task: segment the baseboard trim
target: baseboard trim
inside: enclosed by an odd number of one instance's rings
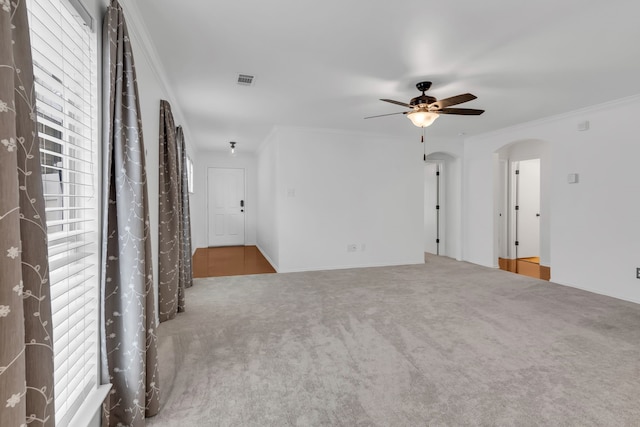
[[[275,269],[276,273],[280,273],[280,271],[279,267],[268,255],[260,246],[260,245],[256,243],[257,244],[251,246],[256,246],[256,247],[264,257],[271,265],[274,269]]]
[[[399,266],[412,265],[424,265],[424,260],[416,262],[385,263],[362,264],[358,264],[338,266],[324,266],[308,268],[296,269],[286,269],[277,272],[281,273],[294,273],[301,272],[324,271],[338,270],[353,269],[365,268],[388,267]]]
[[[515,272],[516,266],[516,260],[512,259],[498,258],[498,267],[499,269],[511,272]]]
[[[603,292],[602,291],[575,285],[564,282],[558,281],[552,281],[551,283],[557,284],[559,285],[573,288],[592,293],[612,298],[632,303],[636,304],[640,304],[640,299],[624,298],[620,296],[609,293]]]
[[[543,280],[550,281],[551,275],[551,268],[547,266],[540,265],[540,278]]]

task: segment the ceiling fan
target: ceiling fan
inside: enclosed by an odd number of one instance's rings
[[[403,102],[387,99],[380,99],[383,101],[402,106],[410,109],[410,111],[401,112],[365,117],[367,119],[392,115],[403,114],[407,115],[414,125],[423,128],[431,125],[440,114],[467,115],[481,115],[485,110],[462,108],[448,108],[448,107],[470,101],[477,98],[474,94],[467,93],[440,100],[424,94],[430,88],[432,83],[428,81],[416,83],[417,88],[423,94],[410,100],[408,104]]]

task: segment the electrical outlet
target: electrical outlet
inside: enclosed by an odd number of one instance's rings
[[[636,268],[636,278],[639,279],[640,279],[640,267]]]
[[[347,247],[347,252],[356,252],[357,250],[357,245],[355,244],[348,244]]]

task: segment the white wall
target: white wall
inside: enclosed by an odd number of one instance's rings
[[[640,97],[636,96],[608,104],[518,126],[489,134],[468,138],[465,142],[465,157],[463,209],[464,241],[463,254],[464,260],[492,267],[497,256],[493,243],[493,153],[501,147],[513,142],[531,139],[547,141],[550,145],[550,192],[549,196],[550,240],[550,262],[552,281],[623,299],[640,302],[640,282],[635,277],[635,269],[640,263],[640,239],[638,222],[640,217],[640,168],[636,165],[640,155],[640,145],[635,123],[640,113]],[[567,184],[567,175],[571,173],[579,173],[580,183]],[[591,123],[589,131],[577,131],[577,124],[587,120]]]
[[[257,245],[262,253],[269,261],[276,271],[280,271],[279,263],[280,258],[279,247],[278,208],[277,198],[278,192],[278,173],[279,169],[278,154],[278,141],[277,130],[273,130],[258,150],[258,159],[257,164],[258,174],[258,210],[257,233]]]
[[[256,245],[257,213],[257,162],[255,154],[242,152],[242,146],[238,144],[238,154],[232,158],[227,151],[200,151],[194,159],[194,192],[191,196],[191,221],[193,233],[192,238],[194,248],[206,248],[208,244],[207,240],[208,236],[207,189],[207,178],[208,168],[232,168],[245,170],[245,245]]]
[[[387,137],[327,130],[279,128],[277,132],[277,180],[275,200],[277,204],[277,222],[279,253],[279,271],[298,271],[384,265],[423,263],[423,174],[422,147],[419,142],[397,140]],[[348,244],[357,244],[357,252],[347,252]]]

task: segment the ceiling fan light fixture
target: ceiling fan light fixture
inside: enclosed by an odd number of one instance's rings
[[[437,113],[433,112],[423,109],[418,109],[407,113],[407,116],[415,126],[423,128],[429,126],[437,119],[439,115]]]

